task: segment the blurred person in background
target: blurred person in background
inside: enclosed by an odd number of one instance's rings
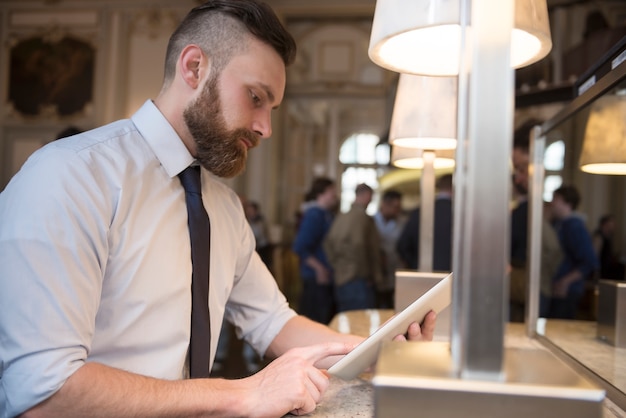
[[[551,204],[551,211],[563,255],[562,260],[553,279],[553,290],[550,305],[550,317],[565,319],[575,319],[579,311],[580,302],[585,292],[586,284],[592,277],[599,265],[593,246],[591,237],[584,222],[581,217],[574,213],[580,201],[580,194],[574,185],[563,185],[553,192],[553,198]]]
[[[292,247],[299,259],[299,269],[302,286],[300,301],[298,309],[299,313],[313,320],[324,324],[328,324],[336,312],[334,300],[334,280],[332,268],[323,249],[323,242],[335,218],[335,210],[338,200],[335,182],[328,178],[322,177],[314,179],[307,194],[308,204],[303,213]]]
[[[355,199],[349,211],[337,216],[324,240],[323,247],[334,272],[335,284],[335,301],[338,312],[362,309],[374,309],[376,305],[376,287],[382,283],[381,252],[380,237],[374,221],[366,212],[367,207],[372,200],[373,192],[372,188],[365,184],[358,184],[355,190]]]
[[[388,190],[383,193],[380,203],[379,209],[374,216],[374,220],[380,235],[382,255],[381,263],[382,273],[382,280],[376,289],[377,295],[377,307],[380,309],[394,309],[394,303],[395,277],[396,272],[401,266],[400,259],[396,249],[397,243],[404,227],[406,221],[402,215],[402,194],[395,190]]]

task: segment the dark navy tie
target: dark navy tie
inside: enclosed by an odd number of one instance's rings
[[[210,225],[208,216],[202,202],[200,171],[200,166],[190,166],[178,175],[185,190],[186,201],[188,214],[188,222],[191,244],[191,256],[193,269],[192,276],[192,300],[191,335],[189,349],[190,378],[209,377],[210,342],[210,323],[208,302],[209,280]]]

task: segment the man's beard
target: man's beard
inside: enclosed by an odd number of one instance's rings
[[[244,139],[254,146],[258,143],[259,139],[252,131],[244,128],[228,129],[221,110],[221,103],[217,86],[218,78],[214,77],[206,83],[200,96],[184,110],[183,118],[196,144],[197,153],[196,158],[203,167],[217,176],[230,179],[244,171],[247,158],[247,149],[240,141]]]

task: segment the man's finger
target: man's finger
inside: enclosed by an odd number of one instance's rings
[[[430,311],[426,316],[420,328],[420,334],[417,338],[425,340],[432,340],[434,335],[437,314],[433,311]],[[409,339],[411,339],[411,334],[409,334]]]
[[[417,322],[412,322],[409,326],[407,330],[406,339],[410,341],[412,341],[421,340],[423,336],[422,335],[422,330],[420,326]]]
[[[318,402],[321,400],[322,395],[326,390],[330,384],[328,376],[319,369],[310,368],[308,372],[308,376],[309,378],[307,387],[309,392],[315,401]]]
[[[301,356],[313,364],[320,360],[333,355],[344,355],[350,352],[355,346],[354,344],[340,343],[336,342],[319,344],[298,348]]]

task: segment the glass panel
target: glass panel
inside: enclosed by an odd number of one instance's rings
[[[551,171],[559,171],[563,169],[564,165],[565,146],[563,141],[559,140],[549,145],[546,149],[544,157],[544,169]]]
[[[376,135],[372,134],[354,134],[344,141],[340,149],[339,159],[342,164],[374,164],[377,162],[376,155],[376,146],[379,142],[380,138]]]
[[[378,177],[376,168],[352,167],[347,167],[342,175],[341,184],[341,204],[340,208],[341,212],[348,212],[355,198],[355,189],[358,184],[364,183],[370,186],[375,192],[378,188]],[[372,200],[367,209],[367,214],[372,215],[375,213],[378,206],[378,194],[374,193]]]
[[[563,182],[561,175],[547,175],[544,182],[543,200],[546,202],[551,202],[553,193],[558,187],[560,187]]]
[[[339,159],[341,163],[346,164],[353,164],[357,163],[357,140],[356,136],[351,136],[342,143],[340,150]]]
[[[606,76],[599,80],[591,88],[568,104],[565,109],[544,125],[546,140],[550,145],[544,155],[546,174],[542,196],[544,201],[551,201],[553,191],[563,183],[576,185],[582,195],[581,204],[577,210],[589,219],[588,228],[594,227],[595,220],[605,213],[621,214],[625,213],[626,201],[623,191],[626,190],[626,176],[612,176],[583,173],[579,167],[579,159],[590,106],[597,99],[606,95],[614,94],[626,88],[626,66],[622,63]],[[554,319],[548,316],[547,320],[543,320],[540,335],[577,361],[587,370],[595,373],[613,401],[621,405],[626,405],[626,381],[622,369],[624,349],[618,348],[598,339],[596,317],[579,315],[573,320]],[[596,315],[601,292],[593,286],[588,286],[585,302],[582,313]],[[626,246],[626,227],[623,216],[617,216],[618,227],[613,234],[614,249],[624,254]]]
[[[375,147],[376,163],[380,165],[388,165],[390,162],[390,145],[387,143],[380,143]]]

